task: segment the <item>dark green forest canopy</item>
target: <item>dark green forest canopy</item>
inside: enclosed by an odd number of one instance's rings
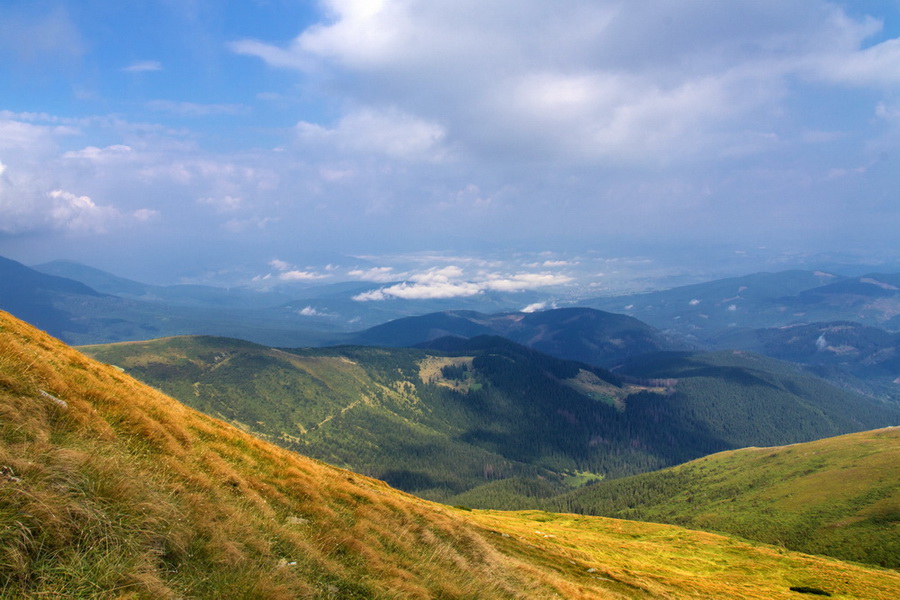
[[[453,341],[451,350],[361,347],[279,350],[223,338],[181,338],[85,348],[91,355],[117,365],[193,407],[225,419],[296,451],[385,480],[393,485],[425,497],[444,500],[488,482],[517,477],[570,484],[598,477],[614,478],[658,469],[730,448],[798,442],[891,424],[897,420],[897,409],[840,390],[784,364],[747,353],[666,353],[630,363],[617,374],[583,364],[557,359],[498,337],[484,337]]]

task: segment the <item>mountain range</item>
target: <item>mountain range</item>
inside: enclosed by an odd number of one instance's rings
[[[641,294],[586,300],[583,305],[633,316],[655,327],[694,339],[703,344],[715,343],[718,337],[737,330],[771,328],[803,323],[849,320],[873,327],[896,331],[900,329],[900,274],[871,274],[854,277],[846,277],[820,271],[793,271],[761,273]]]
[[[633,358],[614,373],[587,364],[556,358],[496,336],[440,339],[433,343],[439,350],[351,346],[279,350],[223,338],[189,337],[84,347],[87,354],[116,366],[193,407],[297,451],[375,477],[423,497],[441,501],[491,480],[521,477],[577,483],[653,470],[730,448],[802,442],[838,434],[900,423],[899,406],[837,388],[780,361],[744,352],[690,353],[657,353]]]

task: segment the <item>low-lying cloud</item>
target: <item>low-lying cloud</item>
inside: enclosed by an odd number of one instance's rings
[[[555,286],[561,286],[572,282],[573,278],[567,275],[544,272],[540,273],[519,273],[515,274],[481,273],[474,277],[468,277],[460,267],[451,265],[446,267],[430,269],[424,272],[411,276],[408,281],[355,295],[353,299],[357,301],[382,301],[392,299],[421,300],[428,299],[443,299],[469,297],[488,292],[500,292],[513,293]]]

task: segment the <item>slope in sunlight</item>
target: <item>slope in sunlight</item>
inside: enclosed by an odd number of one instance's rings
[[[726,532],[761,541],[780,544],[792,549],[896,568],[900,565],[900,428],[896,427],[852,434],[790,446],[744,449],[717,454],[661,471],[598,484],[550,501],[547,505],[563,510],[677,524],[694,528]]]
[[[114,368],[97,363],[4,313],[0,313],[0,598],[534,598],[797,598],[792,588],[823,590],[846,598],[891,599],[900,585],[899,575],[671,527],[541,513],[494,514],[446,508],[397,492],[384,484],[292,454],[200,414],[135,381]]]

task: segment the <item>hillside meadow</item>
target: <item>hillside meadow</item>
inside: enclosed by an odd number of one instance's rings
[[[782,549],[669,526],[537,512],[501,513],[455,509],[420,500],[377,481],[294,454],[188,408],[107,365],[96,362],[5,313],[0,313],[0,598],[275,598],[568,598],[799,598],[799,590],[824,590],[839,598],[895,599],[900,579],[896,572],[788,552]]]

